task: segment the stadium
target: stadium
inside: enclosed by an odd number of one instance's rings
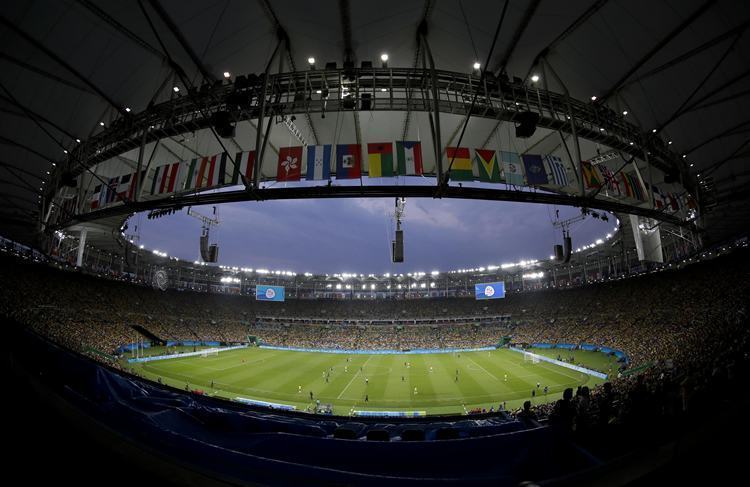
[[[750,262],[747,242],[749,4],[732,0],[660,2],[512,0],[304,1],[10,0],[0,14],[0,145],[0,314],[4,323],[3,372],[9,459],[28,481],[88,484],[237,485],[443,483],[474,485],[593,485],[714,484],[736,480],[742,469],[748,405]]]

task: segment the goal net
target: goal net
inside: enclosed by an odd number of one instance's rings
[[[214,349],[206,349],[201,352],[201,357],[218,356],[218,350]]]
[[[540,361],[538,356],[534,354],[526,352],[525,351],[523,355],[524,357],[524,361],[525,363],[529,363],[538,364]]]

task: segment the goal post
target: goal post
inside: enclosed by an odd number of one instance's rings
[[[524,362],[527,363],[538,364],[540,361],[539,357],[535,354],[527,352],[523,352]]]
[[[200,356],[204,358],[212,356],[218,356],[218,350],[216,349],[206,349],[202,351],[201,352]]]

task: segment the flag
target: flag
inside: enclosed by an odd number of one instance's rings
[[[209,186],[209,182],[213,175],[215,162],[215,158],[203,157],[200,161],[197,166],[197,172],[195,180],[195,189],[205,188]]]
[[[330,172],[331,154],[332,146],[328,144],[326,145],[319,145],[315,146],[309,145],[307,149],[307,165],[306,180],[326,180],[330,179]]]
[[[215,185],[222,186],[230,184],[231,180],[231,176],[233,173],[233,164],[228,153],[224,152],[219,155],[213,157],[217,157],[217,167],[215,179],[216,181]]]
[[[552,174],[552,184],[562,187],[568,186],[569,182],[568,175],[564,164],[560,157],[552,155],[544,156],[550,167]]]
[[[253,173],[255,161],[255,151],[247,151],[243,152],[236,153],[232,175],[231,184],[243,184],[241,176],[242,176],[249,181],[253,179]]]
[[[548,184],[549,180],[543,163],[542,156],[533,154],[524,154],[522,157],[525,169],[527,181],[528,185],[537,185]]]
[[[500,182],[500,169],[498,164],[496,151],[494,150],[475,149],[475,159],[477,162],[479,180],[485,182]]]
[[[385,177],[391,177],[394,175],[393,170],[393,152],[392,143],[370,143],[367,145],[368,153],[368,174],[370,178]]]
[[[596,166],[594,166],[588,161],[582,161],[581,166],[585,185],[587,189],[592,189],[601,187],[601,182],[602,178]]]
[[[108,204],[114,202],[116,199],[116,194],[117,196],[116,190],[118,182],[119,177],[115,177],[113,178],[109,178],[108,181],[105,194],[105,200],[104,202]]]
[[[519,186],[524,185],[524,177],[520,158],[518,154],[513,152],[500,151],[500,156],[503,163],[503,169],[502,178],[506,183]]]
[[[601,164],[597,166],[603,178],[603,181],[608,191],[619,196],[620,192],[619,182],[612,171],[605,164]]]
[[[201,161],[201,158],[193,158],[187,166],[187,169],[183,189],[186,190],[195,189],[198,178],[198,172]]]
[[[303,146],[295,146],[293,147],[286,147],[280,148],[278,161],[276,181],[300,181],[301,173],[302,158]]]
[[[678,211],[680,208],[680,202],[676,195],[673,193],[669,192],[666,196],[667,196],[667,201],[672,211]]]
[[[401,175],[423,175],[423,164],[421,148],[421,142],[409,141],[396,141],[398,174]]]
[[[355,179],[361,177],[361,146],[358,144],[344,144],[336,146],[336,179]]]
[[[454,164],[450,168],[449,178],[452,180],[461,181],[469,181],[473,180],[473,172],[469,149],[462,147],[446,147],[446,153],[449,166],[452,159]]]
[[[622,170],[619,175],[620,184],[621,186],[622,192],[626,197],[631,198],[635,198],[634,192],[626,173]]]
[[[171,193],[177,190],[177,184],[181,162],[175,162],[177,163],[168,164],[157,167],[153,176],[150,195],[158,194]]]
[[[639,179],[636,174],[630,172],[628,173],[624,173],[627,180],[632,190],[634,198],[640,201],[645,201],[644,191]]]
[[[97,185],[96,185],[94,189],[89,202],[90,202],[90,208],[92,209],[96,209],[99,207],[100,203],[101,192],[102,186],[101,184]]]
[[[653,185],[652,190],[654,197],[654,204],[657,209],[661,209],[665,207],[666,203],[666,199],[664,195],[661,191],[657,186]]]
[[[128,173],[120,176],[116,191],[119,199],[123,200],[130,199],[128,195],[131,185],[134,174]]]

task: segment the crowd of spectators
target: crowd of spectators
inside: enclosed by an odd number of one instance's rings
[[[650,412],[654,396],[659,397],[659,415],[696,407],[709,389],[736,380],[738,368],[747,364],[750,251],[742,248],[726,256],[673,270],[567,290],[549,290],[526,293],[512,293],[502,300],[478,302],[467,297],[389,301],[325,300],[292,300],[282,303],[257,302],[249,297],[174,291],[161,291],[57,269],[52,266],[4,256],[0,266],[0,312],[73,349],[110,355],[121,345],[155,336],[162,340],[245,341],[250,335],[270,344],[286,346],[349,349],[463,348],[494,345],[506,335],[515,343],[589,344],[621,350],[629,356],[631,368],[645,367],[643,374],[623,375],[600,387],[567,392],[559,402],[518,412],[521,418],[546,417],[565,428],[586,429],[592,424]],[[368,320],[384,321],[388,324],[367,324]]]

